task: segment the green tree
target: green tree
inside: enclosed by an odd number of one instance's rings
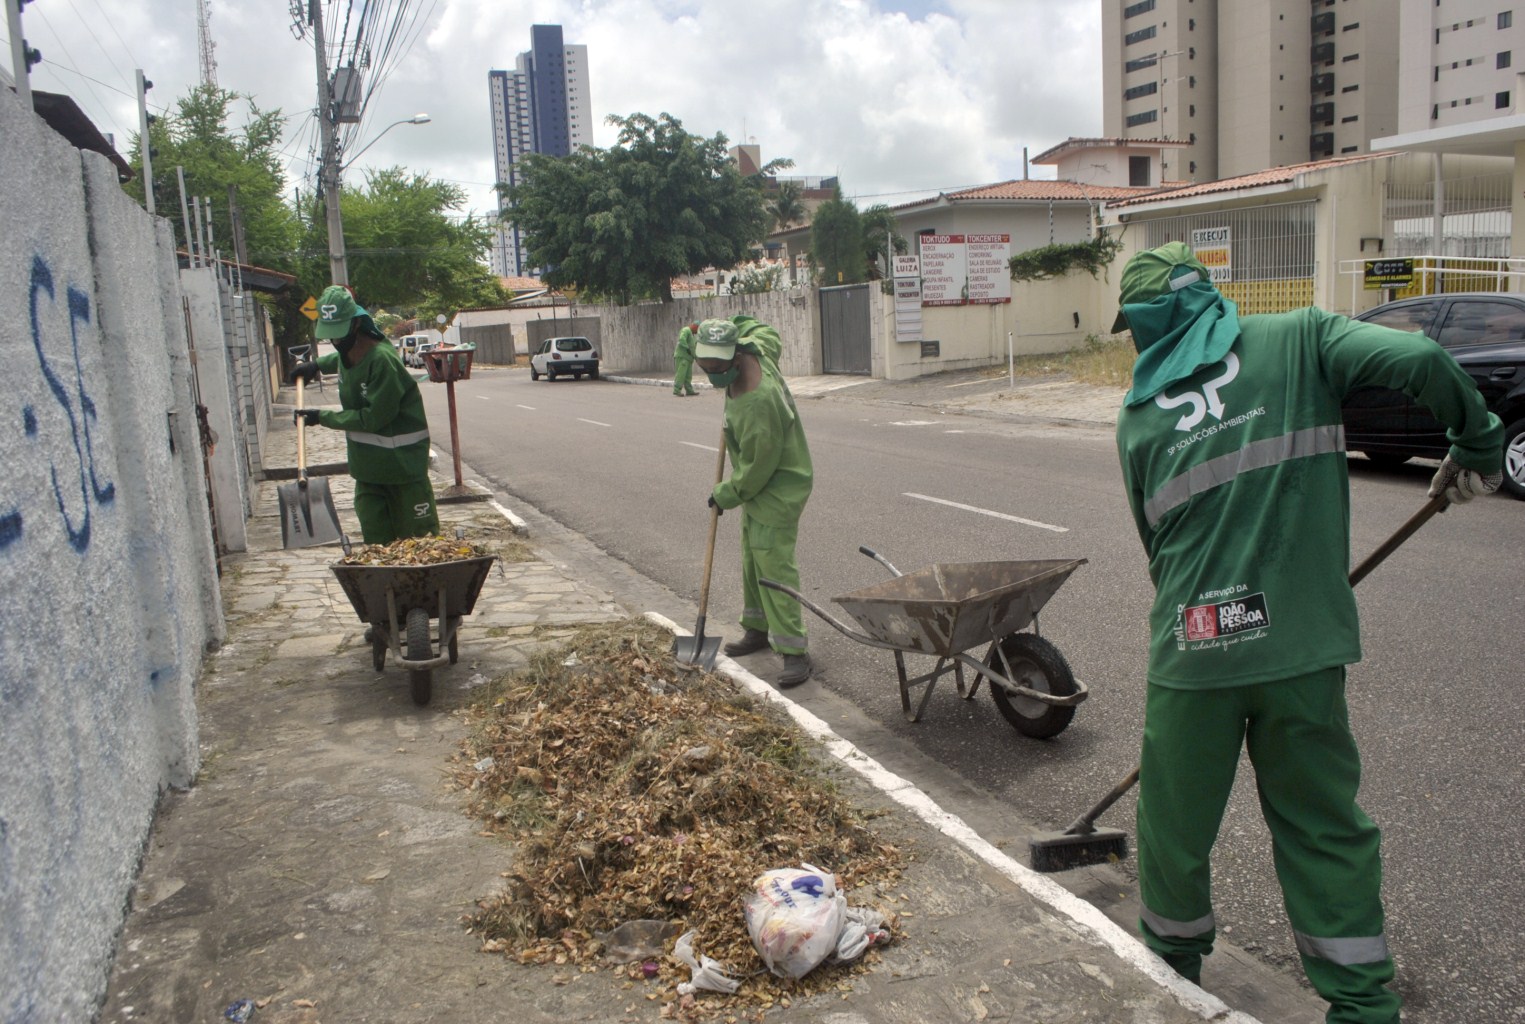
[[[906,254],[909,250],[908,241],[898,233],[898,224],[890,207],[884,204],[876,204],[861,212],[860,223],[863,240],[867,277],[871,280],[888,277],[891,269],[890,258],[893,254]]]
[[[176,105],[176,112],[159,117],[148,128],[155,172],[154,191],[156,211],[176,222],[178,243],[185,247],[188,233],[180,220],[180,197],[177,166],[183,171],[187,196],[209,197],[212,237],[225,258],[233,258],[235,238],[230,223],[230,186],[239,211],[248,260],[253,264],[292,273],[300,230],[294,211],[284,203],[284,178],[277,149],[286,119],[279,110],[261,111],[251,99],[210,85],[193,87]],[[249,112],[241,131],[230,130],[230,108],[239,98],[247,99]],[[145,200],[145,185],[140,176],[125,184],[125,190],[142,204]],[[129,160],[136,166],[141,165],[141,136],[133,135]]]
[[[866,279],[867,272],[861,215],[854,204],[843,199],[839,188],[830,199],[820,205],[811,220],[810,259],[817,272],[817,280],[824,285],[857,283]]]
[[[456,185],[394,167],[367,172],[364,185],[344,188],[340,197],[350,284],[364,306],[376,309],[386,308],[401,315],[432,317],[441,311],[449,315],[462,308],[503,304],[509,298],[484,261],[493,233],[488,223],[470,214],[457,219],[466,201],[465,191]],[[329,269],[327,231],[321,203],[315,203],[309,223],[301,280],[313,294],[328,283]]]
[[[678,120],[665,113],[656,118],[641,114],[606,119],[619,130],[616,146],[606,150],[586,147],[564,158],[530,154],[524,162],[522,184],[503,189],[512,208],[507,216],[525,233],[529,264],[545,268],[541,276],[552,287],[575,287],[586,293],[624,303],[651,297],[671,302],[671,279],[711,267],[726,271],[745,259],[766,234],[768,222],[759,181],[743,178],[729,158],[724,134],[705,139],[685,131]],[[768,169],[788,165],[788,161],[772,161]]]
[[[807,213],[803,200],[803,190],[798,181],[786,181],[779,184],[768,204],[768,212],[772,218],[775,230],[782,230],[805,220]]]

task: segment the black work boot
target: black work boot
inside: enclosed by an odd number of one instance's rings
[[[768,648],[768,635],[765,631],[747,628],[742,637],[737,640],[726,643],[723,648],[724,653],[731,657],[739,657]]]
[[[788,688],[802,684],[809,679],[813,671],[813,664],[809,654],[784,654],[783,658],[784,670],[778,679],[779,688]]]

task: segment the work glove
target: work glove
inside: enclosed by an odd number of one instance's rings
[[[1479,495],[1492,493],[1498,489],[1502,481],[1502,472],[1486,474],[1462,467],[1447,454],[1433,478],[1428,491],[1428,496],[1433,498],[1443,494],[1451,504],[1461,504],[1471,500]]]
[[[716,515],[723,515],[724,510],[717,504],[712,493],[707,500],[707,507],[714,510]]]
[[[293,413],[293,419],[294,423],[304,424],[309,427],[315,427],[319,425],[320,410],[314,409],[296,409]]]
[[[304,361],[296,364],[293,368],[291,375],[292,384],[299,378],[310,384],[319,377],[320,371],[316,362]]]

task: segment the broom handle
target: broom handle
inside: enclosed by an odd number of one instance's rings
[[[703,575],[703,581],[698,615],[701,621],[705,618],[710,587],[712,564],[720,511],[718,505],[711,508],[710,524]],[[717,459],[716,486],[723,481],[726,452],[724,427],[722,427],[719,450]]]
[[[1390,537],[1349,573],[1349,583],[1353,588],[1435,514],[1444,510],[1449,503],[1443,494],[1430,499]],[[1139,779],[1139,768],[1135,767],[1130,774],[1121,781],[1091,809],[1080,817],[1066,830],[1067,834],[1084,835],[1094,831],[1094,820],[1131,788]]]

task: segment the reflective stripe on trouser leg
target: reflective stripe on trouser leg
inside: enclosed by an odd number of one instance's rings
[[[761,608],[764,615],[763,622],[750,621],[744,616],[741,623],[744,627],[768,630],[771,648],[780,653],[797,654],[806,652],[806,636],[801,605],[794,599],[780,592],[760,586],[758,579],[766,578],[799,589],[799,575],[795,557],[797,527],[773,527],[762,524],[743,512],[742,527],[742,542],[744,605],[747,609]]]
[[[1339,667],[1253,688],[1263,693],[1253,709],[1246,744],[1256,772],[1262,812],[1272,835],[1275,865],[1304,969],[1316,990],[1331,1004],[1328,1021],[1340,1024],[1396,1024],[1402,1000],[1385,986],[1395,974],[1385,938],[1381,888],[1380,832],[1355,802],[1360,779],[1360,757],[1349,727],[1344,691],[1344,669]]]
[[[1199,692],[1148,685],[1137,814],[1137,855],[1143,911],[1139,925],[1146,944],[1182,975],[1195,981],[1200,975],[1202,957],[1212,952],[1215,930],[1211,896],[1210,855],[1233,782],[1242,743],[1245,716],[1235,688]]]

